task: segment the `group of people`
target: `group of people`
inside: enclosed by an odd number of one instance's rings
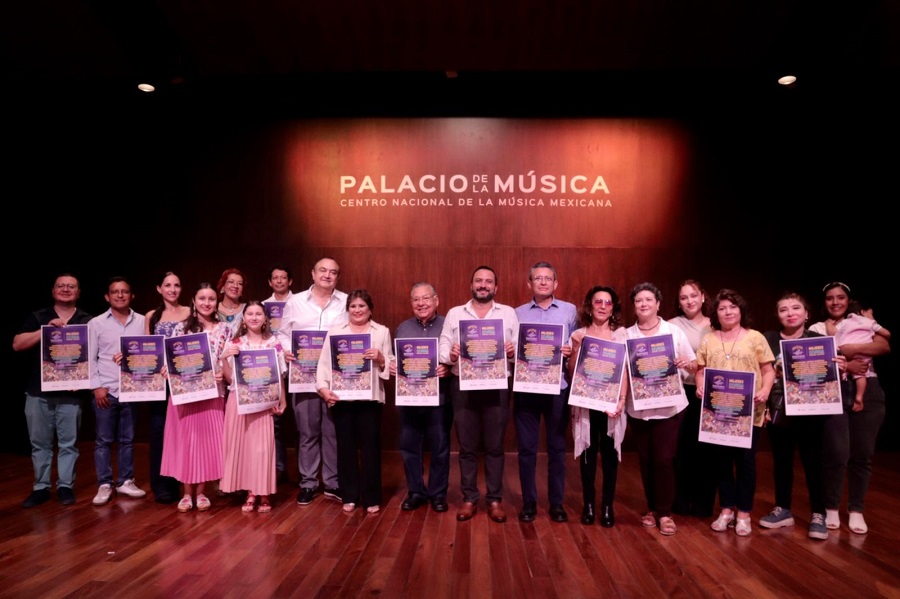
[[[636,322],[625,326],[619,294],[611,286],[592,286],[578,307],[555,296],[559,278],[555,266],[541,261],[529,268],[530,301],[516,308],[494,301],[500,284],[494,268],[479,265],[470,278],[471,300],[440,315],[436,286],[422,280],[410,289],[411,316],[392,332],[373,319],[374,301],[367,290],[338,291],[338,262],[326,256],[314,264],[310,288],[293,294],[291,270],[279,265],[269,271],[270,301],[284,302],[283,314],[274,331],[262,301],[243,301],[244,275],[237,269],[226,269],[216,286],[201,283],[187,306],[180,303],[181,283],[176,273],[166,273],[158,287],[161,305],[142,316],[130,308],[133,293],[125,278],[112,278],[105,297],[110,309],[94,319],[75,306],[80,292],[77,278],[67,274],[55,279],[52,306],[30,314],[13,343],[15,350],[31,350],[39,344],[41,325],[88,324],[91,340],[91,385],[97,424],[95,454],[98,488],[93,504],[107,504],[115,493],[142,498],[146,493],[135,484],[133,458],[134,414],[130,403],[117,400],[122,335],[207,333],[219,392],[216,398],[182,404],[152,402],[150,414],[150,486],[157,502],[176,503],[181,512],[210,509],[206,486],[215,480],[223,493],[246,492],[243,511],[271,512],[271,498],[287,467],[279,420],[289,402],[284,381],[275,408],[243,415],[236,409],[234,357],[242,350],[275,348],[282,379],[295,357],[290,348],[290,330],[327,330],[316,374],[316,393],[291,393],[290,401],[298,431],[299,506],[309,505],[319,493],[341,502],[344,512],[378,513],[382,504],[381,425],[386,381],[398,373],[391,339],[422,337],[437,339],[439,398],[437,406],[398,406],[400,445],[408,491],[400,509],[410,512],[428,504],[435,512],[448,511],[451,429],[458,439],[461,500],[455,515],[460,522],[474,518],[480,505],[479,462],[483,463],[486,512],[495,523],[508,520],[503,502],[504,438],[511,409],[516,433],[522,502],[517,518],[529,523],[538,516],[537,462],[542,418],[547,457],[548,515],[555,523],[569,520],[564,504],[568,433],[570,429],[582,485],[582,523],[614,527],[616,479],[626,433],[634,438],[647,507],[640,524],[668,536],[676,534],[675,514],[711,517],[717,492],[720,510],[710,528],[749,536],[756,483],[756,455],[761,429],[768,428],[774,462],[776,507],[758,522],[762,528],[793,526],[791,507],[794,448],[799,448],[810,500],[809,538],[822,539],[840,526],[840,503],[846,478],[849,482],[849,529],[861,534],[868,530],[863,514],[877,434],[884,417],[884,396],[870,359],[889,352],[889,332],[868,316],[851,312],[850,287],[837,281],[824,287],[826,318],[807,328],[810,308],[801,295],[787,292],[775,305],[781,329],[763,334],[753,328],[746,300],[734,290],[723,289],[710,299],[697,280],[680,284],[672,320],[661,317],[662,293],[653,283],[641,282],[629,291]],[[568,405],[569,386],[585,336],[617,342],[670,335],[680,382],[675,404],[639,410],[628,377],[623,377],[615,409],[601,411]],[[474,389],[460,386],[460,322],[491,318],[502,322],[503,352],[510,362],[515,358],[520,323],[561,324],[566,336],[560,348],[563,373],[557,393],[514,392],[510,388]],[[57,494],[63,504],[75,503],[73,489],[81,399],[76,392],[41,392],[37,358],[26,391],[26,408],[35,474],[34,490],[22,505],[29,508],[50,500],[53,435],[59,446]],[[779,341],[819,335],[833,336],[840,354],[834,359],[842,375],[843,413],[832,415],[785,416]],[[746,449],[698,441],[706,368],[751,372],[755,375],[752,443]],[[373,393],[368,400],[353,400],[334,388],[330,336],[367,333],[371,343],[362,355],[373,371]],[[118,478],[112,478],[111,453],[114,442],[118,451]],[[595,490],[598,454],[602,479],[599,510]]]

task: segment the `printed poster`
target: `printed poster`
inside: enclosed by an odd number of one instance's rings
[[[264,311],[269,321],[269,326],[273,333],[277,333],[280,332],[286,301],[279,301],[271,300],[263,302]]]
[[[138,335],[136,336],[121,336],[120,343],[122,357],[119,374],[119,402],[154,401],[166,401],[166,378],[162,375],[165,364],[165,348],[163,335]]]
[[[564,325],[529,323],[520,323],[517,345],[513,387],[514,391],[542,394],[559,395],[563,378],[563,362],[561,348],[567,338]]]
[[[681,378],[675,364],[675,349],[672,334],[627,339],[629,374],[635,410],[641,410],[674,406],[683,400],[684,393]]]
[[[288,363],[288,391],[292,393],[316,393],[316,373],[319,359],[327,332],[323,330],[291,330],[291,351],[297,359]]]
[[[374,371],[371,366],[371,361],[363,357],[364,352],[371,347],[371,333],[366,333],[356,334],[332,335],[330,339],[330,344],[332,363],[332,378],[331,389],[338,395],[341,400],[372,400],[374,387]]]
[[[458,329],[460,350],[459,367],[460,390],[507,389],[509,372],[504,342],[504,327],[502,319],[471,319],[460,320]]]
[[[61,327],[45,325],[41,326],[41,391],[69,391],[90,389],[89,338],[87,324],[73,324]]]
[[[624,375],[627,352],[625,343],[602,339],[586,335],[583,339],[578,354],[569,393],[568,404],[603,412],[612,413],[616,411]]]
[[[233,358],[237,407],[238,414],[249,414],[268,410],[278,405],[281,397],[281,372],[279,368],[277,352],[275,348],[241,350]]]
[[[440,406],[439,395],[439,378],[437,374],[438,363],[438,338],[396,338],[395,343],[396,371],[395,400],[396,406]]]
[[[178,405],[214,398],[219,396],[211,354],[208,333],[201,332],[166,338],[164,339],[168,377],[173,404]]]
[[[840,375],[837,364],[833,361],[836,354],[835,337],[815,337],[780,341],[784,387],[785,414],[789,416],[832,414],[839,414],[843,411]]]
[[[749,372],[704,368],[704,389],[700,420],[699,441],[713,444],[750,449],[752,443],[752,434],[754,413],[755,373]]]

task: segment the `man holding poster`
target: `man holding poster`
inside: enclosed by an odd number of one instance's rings
[[[483,443],[487,501],[491,520],[500,523],[507,521],[502,504],[503,473],[505,456],[503,444],[509,409],[509,389],[460,390],[459,374],[461,350],[460,343],[460,321],[492,319],[502,321],[503,349],[507,359],[514,358],[518,331],[518,319],[512,307],[494,302],[499,280],[490,266],[478,266],[472,275],[471,288],[473,299],[463,305],[452,308],[447,314],[441,334],[439,349],[440,363],[453,365],[452,370],[457,376],[452,380],[454,417],[459,444],[459,456],[463,502],[457,513],[457,521],[470,520],[475,514],[480,496],[477,483],[479,446]]]
[[[567,398],[568,382],[563,374],[556,394],[515,392],[513,412],[518,441],[518,463],[523,505],[518,517],[523,522],[532,522],[536,515],[537,492],[535,478],[541,416],[545,421],[548,464],[548,497],[550,505],[549,515],[554,522],[567,522],[567,515],[563,507],[565,479],[566,429],[568,422]],[[547,262],[538,262],[530,268],[528,284],[533,294],[532,300],[516,308],[516,314],[520,324],[525,323],[554,324],[563,326],[562,340],[566,340],[577,327],[577,310],[574,304],[560,300],[553,295],[558,285],[556,268]],[[560,347],[562,358],[567,359],[571,354],[571,345],[564,342]]]
[[[79,454],[76,442],[81,416],[81,399],[84,393],[73,391],[41,391],[41,347],[42,325],[61,327],[72,324],[87,324],[93,316],[75,306],[80,294],[79,282],[73,275],[64,274],[57,277],[52,288],[53,305],[29,314],[17,335],[13,338],[13,350],[28,352],[29,370],[26,381],[25,394],[25,411],[32,451],[34,474],[33,491],[22,504],[25,509],[44,503],[50,499],[54,436],[58,445],[57,467],[58,471],[57,492],[60,503],[70,505],[75,503],[74,487],[75,467]]]
[[[450,466],[450,432],[453,420],[452,406],[447,399],[450,369],[444,364],[437,364],[439,406],[399,406],[400,432],[400,449],[406,475],[408,494],[400,508],[405,511],[415,510],[428,501],[435,512],[445,512],[448,508],[446,498]],[[410,296],[414,316],[398,325],[394,339],[415,338],[439,338],[446,318],[436,313],[439,302],[437,292],[430,283],[422,282],[413,285]],[[430,452],[427,490],[424,480],[424,449],[423,442],[427,442]],[[393,360],[390,366],[391,375],[397,376],[397,362]],[[398,360],[403,357],[396,354]]]
[[[138,336],[144,334],[145,316],[136,312],[130,307],[133,296],[129,282],[122,277],[112,277],[105,298],[111,308],[89,321],[91,378],[95,419],[95,442],[94,459],[97,476],[98,492],[92,501],[93,505],[103,505],[109,502],[113,492],[113,480],[111,450],[113,442],[117,444],[117,458],[118,479],[115,487],[116,493],[140,499],[146,495],[145,491],[137,487],[134,481],[133,444],[135,426],[134,411],[130,403],[119,401],[120,368],[114,357],[122,352],[120,339],[124,336]]]

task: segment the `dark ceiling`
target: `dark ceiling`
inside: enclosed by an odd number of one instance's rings
[[[800,76],[795,93],[820,94],[844,99],[893,95],[900,61],[897,1],[829,3],[782,0],[739,2],[696,0],[450,0],[243,2],[235,0],[174,0],[34,1],[12,0],[0,6],[7,98],[91,101],[138,96],[135,85],[147,79],[158,86],[155,102],[200,102],[326,113],[496,112],[504,114],[644,111],[654,106],[701,106],[703,110],[783,92],[773,81],[788,70]],[[860,71],[870,77],[862,90],[847,78]]]

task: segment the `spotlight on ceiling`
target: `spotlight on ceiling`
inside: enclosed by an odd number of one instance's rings
[[[147,93],[151,93],[155,91],[155,86],[149,83],[141,83],[136,87],[141,91]]]
[[[792,85],[797,81],[797,77],[793,75],[785,75],[778,78],[778,83],[783,86],[788,86]]]

